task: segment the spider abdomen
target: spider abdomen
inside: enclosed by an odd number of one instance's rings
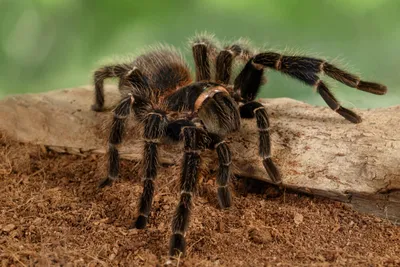
[[[149,86],[152,90],[156,90],[163,94],[189,84],[193,81],[192,80],[189,68],[186,62],[180,53],[175,49],[168,47],[160,46],[136,58],[132,64],[135,67],[139,68],[148,79]]]

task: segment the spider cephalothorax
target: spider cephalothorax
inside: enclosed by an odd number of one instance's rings
[[[272,182],[281,184],[281,174],[271,158],[271,150],[268,115],[264,106],[255,100],[261,85],[265,82],[264,69],[269,68],[286,74],[316,88],[329,107],[353,123],[361,123],[361,118],[353,112],[341,106],[326,85],[318,76],[323,73],[340,82],[356,89],[380,95],[385,94],[387,89],[384,85],[364,81],[356,76],[338,68],[325,60],[308,57],[284,55],[274,52],[254,53],[240,42],[233,43],[219,50],[212,38],[202,35],[192,38],[191,45],[196,69],[195,81],[192,81],[191,74],[188,66],[178,51],[170,47],[160,46],[138,57],[131,63],[105,66],[97,70],[94,75],[95,91],[95,103],[92,108],[97,111],[103,110],[104,103],[103,82],[106,78],[115,77],[119,78],[119,87],[123,98],[114,110],[114,116],[109,138],[108,177],[100,183],[100,187],[111,184],[119,175],[119,153],[117,147],[122,141],[126,118],[132,113],[143,127],[143,191],[139,204],[139,214],[134,224],[135,228],[144,228],[148,220],[154,193],[154,180],[157,174],[158,145],[165,139],[184,142],[184,152],[180,182],[180,201],[173,217],[170,254],[174,255],[185,251],[185,233],[188,226],[193,194],[200,173],[201,151],[205,149],[216,150],[219,162],[219,171],[217,177],[218,188],[217,193],[220,206],[224,208],[231,206],[231,197],[228,185],[231,175],[231,153],[228,145],[224,140],[227,134],[239,130],[241,118],[255,118],[259,133],[259,155]],[[236,59],[244,64],[237,77],[233,77],[232,67]]]

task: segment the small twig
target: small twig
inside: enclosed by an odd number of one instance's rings
[[[195,245],[205,238],[204,236],[202,237],[190,245],[188,249],[187,248],[188,253],[187,253],[189,256],[189,253],[190,255],[189,250],[190,252],[194,245]]]

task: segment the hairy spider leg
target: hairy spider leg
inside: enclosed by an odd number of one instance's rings
[[[218,173],[216,181],[218,186],[218,198],[219,204],[222,209],[229,208],[231,205],[231,193],[229,188],[229,184],[232,175],[231,170],[232,161],[231,152],[227,143],[223,140],[218,143],[215,146],[218,156],[219,166]]]
[[[119,170],[119,154],[117,146],[122,142],[125,126],[126,120],[130,114],[132,106],[134,99],[132,95],[129,95],[124,98],[119,103],[114,110],[114,114],[111,131],[110,132],[108,142],[108,176],[98,184],[99,188],[103,188],[104,187],[112,184],[112,182],[118,178]]]
[[[339,102],[325,84],[318,76],[318,74],[324,73],[336,80],[350,87],[371,93],[381,95],[385,94],[387,90],[386,86],[376,83],[364,81],[358,77],[342,70],[323,60],[308,57],[294,56],[288,56],[273,52],[256,54],[249,63],[255,68],[259,68],[260,69],[266,67],[276,70],[299,80],[310,86],[314,86],[318,92],[330,108],[335,111],[348,120],[354,123],[360,123],[361,119],[357,114],[352,111],[341,106]]]
[[[234,81],[234,94],[240,96],[241,100],[246,103],[246,102],[253,101],[256,97],[262,84],[263,80],[264,68],[253,64],[250,59],[245,65],[242,70],[239,74]]]
[[[143,191],[139,203],[139,215],[134,225],[135,228],[142,229],[146,226],[151,209],[154,192],[154,181],[157,175],[158,165],[158,145],[161,141],[161,139],[165,134],[166,127],[168,123],[165,112],[161,110],[153,110],[147,114],[143,121],[144,125],[143,137],[144,139],[143,162],[143,175],[142,179],[143,183]]]
[[[220,51],[216,59],[216,65],[215,82],[222,84],[229,84],[232,74],[232,68],[234,60],[237,57],[244,59],[248,58],[252,53],[246,48],[238,42],[237,44],[233,44],[225,47],[224,49]]]
[[[269,130],[269,123],[267,111],[264,106],[260,103],[253,101],[256,97],[263,81],[264,68],[254,64],[249,60],[235,80],[234,83],[234,93],[239,95],[245,104],[239,108],[241,118],[256,118],[256,121],[259,133],[259,154],[263,161],[263,165],[272,181],[277,184],[281,183],[281,175],[271,158],[271,146]]]
[[[203,34],[201,35],[197,35],[191,42],[193,56],[195,65],[196,73],[196,81],[211,81],[211,63],[210,57],[212,57],[215,52],[216,48],[215,44],[213,42],[212,37]]]
[[[240,50],[239,52],[238,49],[232,49],[228,47],[221,51],[220,51],[216,59],[216,74],[215,81],[218,83],[225,84],[229,84],[230,79],[232,74],[232,66],[234,58],[240,54]]]
[[[178,102],[182,105],[186,106],[193,110],[199,109],[206,114],[214,112],[218,108],[222,115],[223,113],[222,120],[229,124],[238,126],[239,115],[236,117],[231,115],[238,109],[225,98],[229,95],[221,95],[217,97],[218,92],[212,95],[213,91],[204,90],[204,87],[209,85],[205,83],[195,83],[195,84],[182,88],[168,98],[168,101],[172,104],[171,108],[175,108],[174,105]],[[217,178],[217,183],[219,186],[218,193],[218,197],[221,208],[226,208],[231,206],[231,195],[229,191],[228,185],[231,175],[231,169],[230,167],[232,162],[231,153],[228,146],[225,142],[222,137],[214,133],[207,133],[212,140],[212,145],[208,148],[215,149],[218,155],[219,163],[219,170]],[[183,119],[168,123],[166,135],[172,140],[179,141],[182,128],[188,126],[195,126],[195,124],[189,120]],[[196,101],[202,93],[208,94],[199,100],[202,101],[200,108],[196,106]],[[212,101],[207,103],[203,106],[208,97],[213,98]],[[223,116],[228,116],[227,119]],[[215,120],[213,124],[217,123]],[[204,116],[209,117],[209,115]]]
[[[104,107],[104,101],[105,103],[104,94],[104,79],[116,77],[120,78],[120,85],[125,83],[122,81],[127,73],[133,68],[126,64],[118,64],[114,65],[105,66],[95,71],[94,75],[95,95],[95,102],[92,106],[92,110],[97,111],[102,111]]]
[[[217,177],[216,181],[218,186],[217,194],[218,196],[218,200],[219,204],[222,209],[228,208],[232,205],[231,194],[229,187],[229,183],[231,179],[232,175],[231,167],[232,163],[232,158],[230,149],[228,145],[225,140],[221,137],[215,134],[208,133],[212,141],[210,148],[216,150],[218,157],[218,162],[219,164]]]
[[[135,68],[127,72],[124,76],[124,80],[129,81],[131,85],[135,85],[127,96],[125,96],[115,108],[113,112],[114,115],[108,141],[109,145],[108,156],[108,177],[100,182],[99,189],[112,184],[112,182],[118,178],[119,170],[119,154],[117,146],[121,144],[124,132],[126,120],[130,114],[132,109],[138,115],[145,105],[143,94],[146,93],[146,89],[148,89],[148,85],[139,69]],[[141,93],[135,95],[135,91]],[[140,119],[140,116],[137,117]]]
[[[182,128],[184,147],[183,163],[181,171],[180,190],[180,199],[172,221],[172,235],[170,241],[170,250],[169,252],[171,256],[175,256],[185,253],[186,242],[184,237],[188,227],[192,206],[192,197],[198,181],[200,173],[200,169],[201,159],[200,154],[209,141],[206,131],[196,127],[191,126]]]
[[[240,114],[242,118],[256,118],[256,121],[259,133],[259,155],[263,160],[263,164],[269,176],[274,183],[278,184],[282,183],[281,176],[279,170],[274,163],[271,158],[271,146],[269,130],[270,125],[269,123],[267,111],[263,105],[258,102],[253,101],[247,103],[240,107]]]

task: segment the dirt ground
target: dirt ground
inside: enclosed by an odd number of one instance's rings
[[[140,164],[122,160],[121,180],[110,187],[100,190],[95,185],[104,177],[106,161],[104,156],[96,155],[79,156],[56,154],[38,146],[18,144],[0,136],[0,259],[2,266],[165,266],[400,266],[400,228],[383,219],[357,213],[341,203],[286,192],[274,197],[267,193],[273,189],[242,179],[235,181],[234,206],[229,210],[220,210],[216,199],[214,179],[214,173],[206,174],[199,185],[187,238],[187,257],[172,260],[167,257],[170,233],[170,222],[177,201],[179,166],[161,167],[157,181],[157,187],[150,223],[145,230],[128,229],[136,215],[136,204],[141,191]]]

